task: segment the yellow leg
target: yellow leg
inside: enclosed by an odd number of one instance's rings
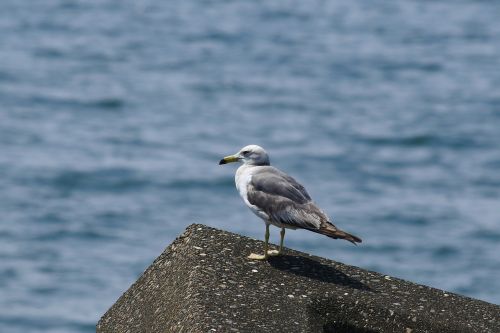
[[[284,238],[285,234],[285,228],[281,228],[280,236],[281,236],[280,240],[280,244],[278,252],[277,250],[271,250],[267,251],[269,257],[270,256],[277,256],[281,254],[283,249]]]
[[[285,228],[282,228],[280,234],[281,238],[280,241],[280,245],[279,252],[277,253],[281,254],[283,249],[285,233]]]
[[[269,224],[266,224],[265,240],[264,249],[264,254],[262,255],[251,253],[248,257],[249,259],[258,260],[266,260],[268,257],[268,245],[270,233],[269,230]]]

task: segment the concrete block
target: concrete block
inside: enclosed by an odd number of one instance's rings
[[[181,332],[397,332],[405,333],[436,332],[500,332],[500,310],[499,306],[326,259],[287,249],[283,256],[272,257],[267,261],[253,261],[246,258],[250,252],[262,253],[263,243],[243,236],[197,224],[191,226],[169,246],[103,316],[97,324],[97,333],[118,332],[146,332],[150,333]]]

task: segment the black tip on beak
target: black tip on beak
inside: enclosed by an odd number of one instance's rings
[[[222,158],[219,162],[219,165],[227,164],[227,162],[223,159]]]

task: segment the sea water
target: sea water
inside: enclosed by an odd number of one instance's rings
[[[0,332],[92,332],[96,322],[165,247],[191,223],[201,223],[263,240],[264,224],[245,207],[234,186],[235,165],[218,166],[219,159],[248,144],[260,144],[270,152],[271,162],[304,184],[314,199],[339,227],[364,239],[360,247],[302,230],[288,232],[285,246],[498,304],[500,296],[500,3],[492,1],[256,1],[50,0],[31,1],[3,0],[0,4]],[[279,241],[278,229],[272,229],[272,242]]]

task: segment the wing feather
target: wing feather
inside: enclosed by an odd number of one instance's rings
[[[311,201],[311,198],[305,188],[293,178],[279,170],[270,166],[258,168],[260,170],[252,175],[251,183],[257,191],[262,191],[262,192],[287,198],[297,203],[305,203]]]
[[[319,229],[323,222],[328,221],[326,215],[312,202],[310,197],[305,188],[291,177],[273,167],[264,167],[256,173],[252,175],[252,178],[248,185],[247,191],[248,201],[263,211],[270,217],[272,221],[298,228],[302,228],[315,231]]]

